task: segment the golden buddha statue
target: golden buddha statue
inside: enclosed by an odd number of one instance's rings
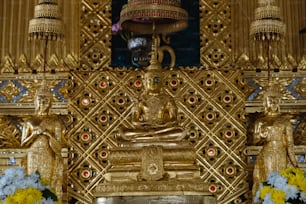
[[[265,115],[261,118],[255,122],[254,139],[254,143],[257,144],[263,145],[261,150],[256,159],[253,175],[253,184],[252,193],[254,198],[258,189],[260,183],[266,181],[268,176],[272,172],[277,172],[281,170],[291,166],[296,167],[298,166],[297,161],[295,157],[294,150],[294,142],[292,132],[292,126],[288,117],[281,115],[280,110],[280,93],[277,93],[278,87],[270,86],[266,92],[264,96],[264,111]]]
[[[137,100],[136,98],[136,103],[132,111],[132,124],[136,127],[131,129],[121,128],[118,135],[119,139],[126,141],[137,142],[175,142],[180,141],[186,136],[186,132],[183,128],[178,126],[177,121],[177,108],[173,98],[164,93],[162,89],[163,88],[162,77],[162,70],[153,64],[149,66],[147,71],[144,75],[144,79],[143,82],[145,91]]]
[[[52,94],[46,85],[46,81],[43,80],[42,84],[35,96],[34,102],[35,104],[35,116],[24,122],[22,134],[21,145],[28,147],[27,166],[27,173],[30,174],[37,171],[40,173],[41,179],[50,183],[51,187],[55,191],[60,201],[62,197],[63,169],[63,159],[61,153],[63,141],[64,130],[63,125],[56,115],[49,115],[49,110],[51,106]]]

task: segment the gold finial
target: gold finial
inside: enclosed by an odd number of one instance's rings
[[[151,71],[155,70],[157,71],[162,69],[162,65],[161,64],[157,58],[158,52],[157,53],[158,47],[158,37],[154,34],[153,33],[152,40],[152,46],[151,53],[150,64],[147,68],[147,71]]]
[[[31,19],[29,23],[29,31],[28,31],[30,39],[43,39],[56,40],[63,37],[63,25],[62,21],[60,17],[60,14],[57,2],[57,0],[39,0],[39,4],[35,6],[34,17],[34,19]]]
[[[275,0],[258,0],[259,7],[255,9],[255,21],[252,22],[250,28],[250,34],[252,37],[253,35],[255,40],[264,41],[278,41],[284,36],[286,28],[285,24],[282,21],[280,9],[278,6],[275,6]]]

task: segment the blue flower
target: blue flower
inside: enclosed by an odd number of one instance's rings
[[[288,179],[282,176],[277,172],[273,172],[271,173],[270,173],[267,179],[267,183],[277,188],[281,189],[283,187],[281,186],[286,186],[288,181]]]
[[[286,198],[284,199],[288,200],[289,198],[294,199],[298,198],[298,196],[299,190],[294,186],[290,185],[286,185],[280,190],[284,190],[282,191],[286,192]]]
[[[298,188],[298,185],[290,184],[288,184],[288,179],[294,178],[293,179],[294,182],[296,179],[300,179],[300,177],[295,177],[297,176],[296,171],[300,171],[300,169],[289,168],[283,170],[279,172],[274,172],[269,175],[266,182],[261,183],[258,190],[255,195],[254,200],[255,203],[270,204],[275,204],[275,202],[278,202],[277,198],[274,196],[278,196],[282,194],[280,191],[284,193],[285,204],[305,204],[306,202],[306,195],[302,190]],[[265,197],[264,199],[260,199],[260,193],[262,192],[264,184],[266,187],[267,185],[271,188],[265,188]],[[305,174],[304,176],[304,181],[305,179]]]
[[[306,201],[306,193],[302,192],[300,194],[300,200],[304,201],[305,203]]]
[[[272,201],[271,197],[271,194],[269,193],[267,193],[265,197],[263,202],[261,203],[264,204],[276,204]]]
[[[50,190],[50,186],[43,185],[40,180],[40,176],[39,173],[34,173],[30,175],[25,175],[24,172],[24,168],[11,168],[13,169],[8,169],[4,171],[4,175],[0,175],[0,201],[5,204],[5,198],[11,195],[14,195],[18,189],[36,188],[37,189],[41,191],[41,192],[47,189]],[[54,199],[53,201],[51,196],[47,198],[43,198],[43,200],[39,203],[46,204],[54,204]],[[53,197],[56,196],[52,195]]]
[[[41,203],[42,204],[54,204],[54,201],[50,198],[46,198],[48,199],[44,198],[43,199]]]

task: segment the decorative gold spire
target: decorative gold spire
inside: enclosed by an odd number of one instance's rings
[[[159,70],[163,69],[161,64],[157,58],[158,56],[157,57],[158,41],[158,37],[155,35],[153,35],[152,40],[152,46],[151,53],[150,64],[147,68],[148,71]]]
[[[277,6],[275,6],[275,0],[258,0],[259,7],[255,9],[255,21],[251,22],[250,33],[252,37],[253,35],[255,40],[264,41],[268,40],[269,41],[278,41],[284,36],[286,27],[282,20],[280,12],[280,8]]]
[[[30,39],[41,39],[56,40],[63,37],[63,25],[62,21],[60,17],[60,14],[57,2],[57,0],[39,0],[39,4],[35,6],[34,17],[34,19],[31,19],[29,23],[29,29],[28,34],[29,32]]]

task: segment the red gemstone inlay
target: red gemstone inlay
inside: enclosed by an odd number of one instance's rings
[[[118,100],[119,104],[121,104],[125,101],[122,99],[120,99]]]
[[[88,106],[90,102],[88,98],[84,98],[83,100],[82,98],[82,103],[84,106]]]
[[[83,134],[82,138],[85,142],[86,141],[89,139],[89,135],[87,134]]]
[[[215,116],[211,113],[208,113],[207,115],[207,119],[212,120],[214,117]]]
[[[177,81],[176,80],[172,80],[171,83],[174,87],[175,86],[177,85]]]
[[[226,170],[227,173],[229,174],[233,174],[234,172],[233,168],[232,167],[228,167]]]
[[[227,131],[226,134],[227,137],[231,137],[232,136],[232,132],[231,131]]]
[[[215,185],[211,185],[209,188],[210,193],[211,192],[215,192],[216,190],[216,186]]]
[[[101,157],[103,158],[107,157],[107,152],[103,151],[101,153]]]
[[[206,83],[207,85],[211,85],[212,83],[212,81],[211,80],[207,80]]]
[[[193,103],[195,102],[195,98],[191,97],[190,96],[189,100],[192,104]]]
[[[102,88],[105,88],[107,85],[108,84],[104,81],[103,80],[100,84],[101,89]]]
[[[103,122],[107,121],[107,117],[105,116],[101,116],[101,121]]]
[[[231,101],[231,97],[227,95],[227,96],[224,97],[224,101],[226,102],[230,102]]]
[[[214,156],[215,154],[215,149],[211,148],[209,149],[208,150],[208,155],[210,156]]]
[[[84,178],[88,178],[90,176],[90,172],[88,170],[84,170],[82,174]]]
[[[138,80],[134,83],[136,87],[140,87],[141,85],[141,81]]]

